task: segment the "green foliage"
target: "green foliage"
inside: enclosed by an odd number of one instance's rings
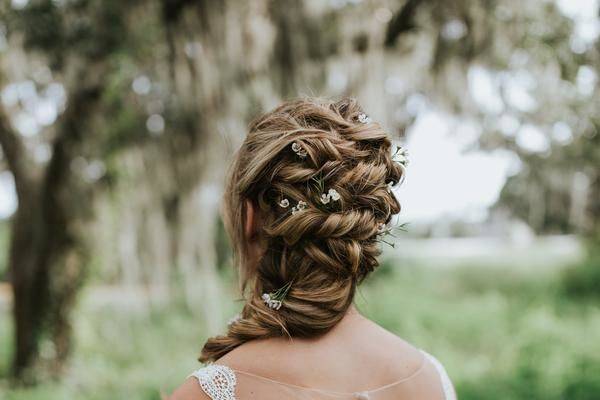
[[[600,387],[600,344],[596,339],[600,331],[600,306],[584,298],[574,299],[561,290],[562,275],[553,269],[529,268],[523,263],[500,267],[484,265],[437,269],[424,265],[406,264],[387,259],[373,278],[367,281],[357,296],[357,305],[366,314],[387,328],[438,357],[446,366],[455,384],[460,400],[483,399],[508,399],[589,400],[597,398]],[[8,386],[0,380],[0,397],[7,400],[54,399],[98,399],[125,398],[135,400],[158,399],[160,390],[168,392],[181,383],[190,371],[198,367],[196,357],[207,332],[197,323],[199,319],[178,306],[149,311],[126,304],[98,305],[98,297],[90,289],[76,319],[76,350],[71,369],[62,383],[45,384],[33,389],[8,390]],[[0,360],[6,360],[10,347],[8,313],[0,314]],[[235,305],[231,301],[225,305],[224,321],[235,312]],[[6,373],[7,364],[0,364],[0,377]]]
[[[78,0],[60,3],[52,0],[30,1],[28,5],[21,10],[13,10],[7,21],[11,22],[8,32],[18,31],[24,34],[24,48],[41,51],[49,56],[51,66],[56,69],[60,69],[64,66],[65,58],[69,56],[76,56],[94,60],[100,59],[125,45],[127,22],[125,9],[137,3],[133,1],[107,0],[98,1],[90,0]]]
[[[580,298],[594,298],[600,301],[600,253],[597,252],[591,255],[583,261],[566,269],[563,274],[562,279],[562,283],[565,293],[571,297]]]
[[[134,400],[151,399],[159,399],[160,390],[168,391],[181,382],[193,368],[197,368],[196,356],[204,337],[202,326],[185,311],[177,307],[166,310],[151,312],[135,312],[119,311],[110,307],[83,306],[84,311],[78,316],[76,326],[77,336],[75,346],[76,355],[72,361],[69,376],[63,383],[56,382],[48,383],[32,388],[9,391],[6,382],[0,384],[0,398],[8,400],[27,399],[73,399],[84,398],[93,400],[123,398]],[[3,360],[7,360],[6,351],[10,346],[8,315],[4,314],[0,324],[0,354]],[[7,365],[1,365],[0,377],[7,374]]]
[[[451,270],[435,270],[418,265],[397,266],[390,277],[389,262],[384,264],[385,279],[374,278],[362,291],[358,305],[364,312],[392,331],[439,357],[447,367],[456,385],[460,399],[590,399],[598,393],[596,389],[600,380],[594,373],[600,366],[600,344],[595,339],[600,331],[600,309],[594,302],[574,301],[560,290],[560,273],[551,269],[530,268],[522,264],[499,267],[466,266]]]

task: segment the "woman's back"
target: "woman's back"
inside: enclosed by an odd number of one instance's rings
[[[294,339],[276,338],[252,341],[237,348],[220,359],[213,365],[198,370],[173,396],[173,400],[212,399],[260,399],[265,400],[278,399],[374,399],[393,399],[448,400],[456,398],[445,372],[435,359],[361,316],[352,308],[341,322],[327,334],[317,339]]]

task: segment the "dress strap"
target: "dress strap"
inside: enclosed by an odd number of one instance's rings
[[[236,377],[234,371],[228,366],[212,364],[198,370],[189,375],[197,379],[202,389],[208,396],[211,400],[235,400],[235,395]]]
[[[427,359],[433,364],[437,371],[440,377],[443,390],[445,396],[445,400],[456,400],[456,396],[454,388],[450,379],[445,369],[441,363],[433,356],[422,350],[421,350]]]

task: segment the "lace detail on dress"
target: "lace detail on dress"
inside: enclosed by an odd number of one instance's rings
[[[236,377],[234,371],[227,366],[219,365],[210,365],[196,371],[190,375],[195,377],[198,381],[203,391],[213,400],[235,400],[235,395]]]
[[[445,369],[441,363],[433,356],[424,351],[422,352],[426,357],[434,366],[438,372],[440,377],[445,397],[446,400],[456,400],[456,396],[454,388],[448,375]]]

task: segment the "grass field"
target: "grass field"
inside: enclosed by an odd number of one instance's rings
[[[455,384],[460,399],[504,399],[585,400],[600,399],[600,301],[594,297],[572,298],[566,295],[561,268],[534,268],[516,264],[505,267],[472,265],[438,269],[412,262],[387,261],[362,289],[357,299],[358,307],[369,316],[397,334],[435,355],[445,364]],[[34,389],[9,390],[5,380],[0,380],[0,398],[8,400],[120,399],[141,400],[159,399],[159,390],[169,391],[181,382],[189,372],[198,367],[195,358],[205,337],[200,319],[178,307],[148,312],[125,312],[110,306],[96,307],[85,298],[78,310],[76,328],[77,336],[76,351],[69,371],[63,382],[43,384]],[[5,376],[10,349],[10,321],[6,313],[0,316],[0,377]],[[233,312],[235,305],[229,302],[226,307]]]

